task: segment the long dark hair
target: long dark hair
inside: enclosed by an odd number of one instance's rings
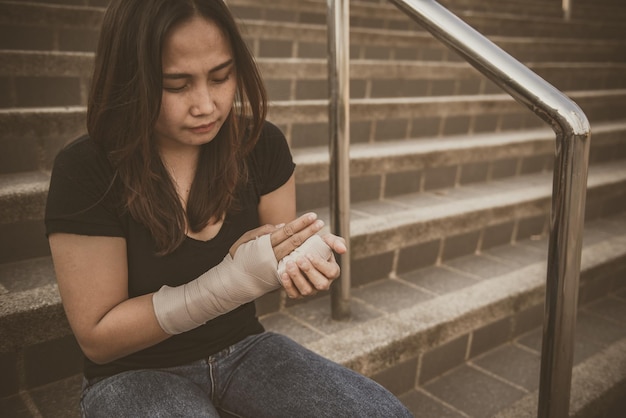
[[[149,229],[157,245],[157,253],[163,255],[173,252],[184,240],[186,224],[194,232],[202,230],[211,219],[221,219],[235,203],[236,189],[246,175],[245,157],[254,145],[260,134],[267,110],[267,96],[259,72],[230,12],[222,0],[113,0],[104,16],[95,62],[95,68],[88,102],[87,125],[89,134],[107,153],[123,186],[125,205],[131,216]],[[222,31],[230,43],[236,71],[237,87],[234,107],[216,137],[202,147],[195,176],[185,212],[153,140],[153,130],[160,111],[162,92],[162,46],[167,33],[173,26],[195,16],[201,16],[215,23]]]

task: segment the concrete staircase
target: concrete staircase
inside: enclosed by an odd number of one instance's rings
[[[277,291],[258,300],[257,308],[266,327],[288,335],[316,351],[376,379],[398,395],[420,417],[535,416],[536,407],[555,136],[545,124],[384,1],[351,1],[351,125],[353,318],[348,322],[332,322],[327,294],[305,302],[293,302]],[[98,28],[107,0],[40,0],[36,2],[0,1],[0,302],[0,410],[11,416],[76,416],[81,364],[79,350],[70,332],[59,299],[42,222],[51,162],[61,146],[84,131],[85,103]],[[581,105],[592,123],[592,139],[571,414],[578,417],[616,417],[625,408],[626,370],[626,32],[622,23],[626,8],[616,0],[574,2],[573,19],[565,23],[557,0],[447,0],[441,2]],[[318,0],[228,0],[264,73],[272,102],[270,119],[285,131],[297,162],[298,210],[315,210],[328,219],[327,107],[325,2]]]

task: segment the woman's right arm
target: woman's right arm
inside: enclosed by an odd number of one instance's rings
[[[161,329],[154,313],[151,294],[129,299],[128,294],[128,280],[126,242],[124,238],[55,233],[50,235],[49,240],[59,289],[68,320],[83,352],[89,359],[98,364],[107,363],[158,343],[170,337]]]
[[[98,364],[105,364],[156,344],[171,336],[162,329],[156,316],[152,293],[129,299],[126,242],[122,237],[87,236],[62,233],[55,233],[48,236],[59,289],[68,320],[83,352],[90,360]],[[304,215],[280,228],[266,225],[246,233],[230,248],[233,255],[241,244],[262,235],[271,234],[270,242],[277,261],[291,252],[309,237],[318,232],[321,227],[314,216]]]

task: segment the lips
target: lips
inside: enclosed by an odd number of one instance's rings
[[[209,132],[215,127],[216,123],[217,122],[212,122],[212,123],[200,125],[193,127],[187,128],[192,132],[197,134],[201,134]]]

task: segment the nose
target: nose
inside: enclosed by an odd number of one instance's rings
[[[200,86],[195,89],[192,95],[192,99],[190,109],[190,114],[195,117],[203,116],[212,114],[216,108],[213,96],[210,91],[209,86]]]

